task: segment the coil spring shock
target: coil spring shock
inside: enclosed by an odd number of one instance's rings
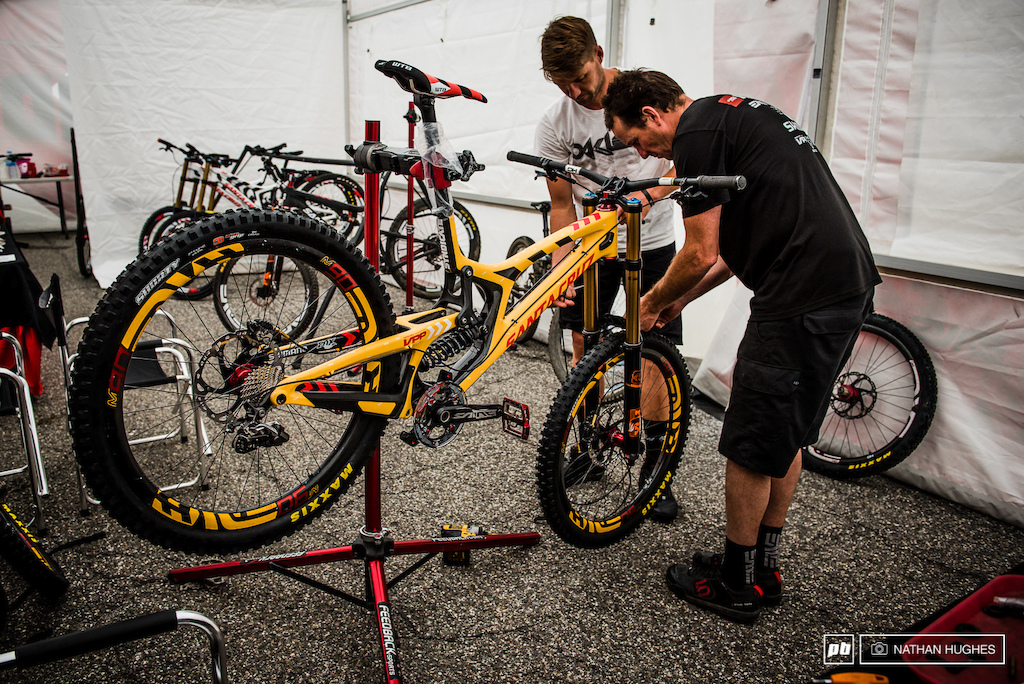
[[[425,352],[421,365],[421,371],[429,370],[438,366],[470,346],[474,341],[482,336],[483,327],[478,325],[459,327],[444,335],[431,344]]]

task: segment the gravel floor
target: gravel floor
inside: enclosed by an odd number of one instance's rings
[[[785,602],[751,626],[739,626],[685,605],[669,592],[663,579],[666,566],[702,549],[719,549],[724,535],[723,460],[715,453],[720,423],[704,412],[696,410],[675,490],[684,511],[673,525],[646,524],[623,542],[603,550],[580,550],[562,543],[539,521],[534,479],[536,440],[557,387],[541,344],[529,343],[504,356],[475,389],[471,402],[491,402],[507,396],[530,404],[535,431],[526,445],[504,434],[496,424],[471,425],[446,449],[409,448],[396,438],[403,424],[393,424],[383,440],[383,521],[397,540],[435,536],[445,523],[480,524],[490,532],[540,532],[539,546],[474,551],[469,568],[447,567],[435,558],[391,589],[404,678],[409,682],[805,682],[822,670],[823,635],[835,633],[897,632],[1024,560],[1024,531],[884,477],[841,483],[807,472],[795,498],[784,538]],[[43,602],[3,563],[0,580],[13,604],[0,640],[0,652],[42,636],[63,634],[168,608],[201,612],[221,625],[227,642],[229,677],[236,682],[377,682],[382,673],[370,618],[364,610],[275,573],[239,576],[220,583],[171,584],[167,571],[209,560],[167,551],[132,537],[98,508],[84,517],[78,511],[57,354],[44,351],[44,395],[34,404],[50,486],[48,550],[102,532],[105,537],[55,553],[72,582],[69,592],[56,606]],[[63,662],[0,674],[2,682],[198,682],[210,679],[204,638],[196,630],[184,629]],[[102,293],[93,281],[78,276],[73,242],[56,235],[18,235],[33,270],[44,283],[52,271],[61,274],[68,319],[89,314]],[[352,541],[363,521],[359,486],[317,522],[293,536],[247,557],[343,545]],[[344,561],[305,570],[308,575],[359,596],[364,589],[361,561]],[[0,470],[14,466],[21,457],[15,417],[0,417]],[[7,478],[6,502],[27,511],[28,491],[21,476]],[[405,555],[387,561],[387,575],[392,579],[417,558]]]

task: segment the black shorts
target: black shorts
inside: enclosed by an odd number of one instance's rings
[[[774,477],[784,477],[799,449],[815,442],[827,411],[834,382],[853,349],[861,327],[872,308],[873,289],[822,309],[779,320],[749,321],[739,348],[729,405],[725,414],[719,446],[720,453],[736,463],[756,472]]]
[[[603,260],[598,263],[598,314],[599,318],[609,313],[621,284],[624,282],[624,262],[615,260]],[[645,251],[641,255],[642,260],[640,286],[641,296],[645,293],[663,276],[676,253],[675,243],[666,246]],[[560,310],[559,321],[561,327],[579,332],[583,330],[582,296],[583,286],[583,277],[575,282],[576,296],[573,305]],[[678,345],[682,343],[682,326],[680,316],[656,331]]]

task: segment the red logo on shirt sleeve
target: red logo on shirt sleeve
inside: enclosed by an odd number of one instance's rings
[[[738,107],[743,101],[744,103],[744,98],[740,98],[735,96],[730,95],[726,95],[719,99],[719,103],[726,104],[734,107]]]

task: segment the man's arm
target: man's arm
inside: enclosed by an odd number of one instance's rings
[[[667,320],[673,313],[678,314],[682,306],[726,280],[731,273],[720,258],[718,242],[721,206],[717,206],[700,214],[684,219],[685,235],[683,247],[672,260],[665,274],[648,292],[641,300],[640,313],[641,330],[650,330],[660,319]]]

